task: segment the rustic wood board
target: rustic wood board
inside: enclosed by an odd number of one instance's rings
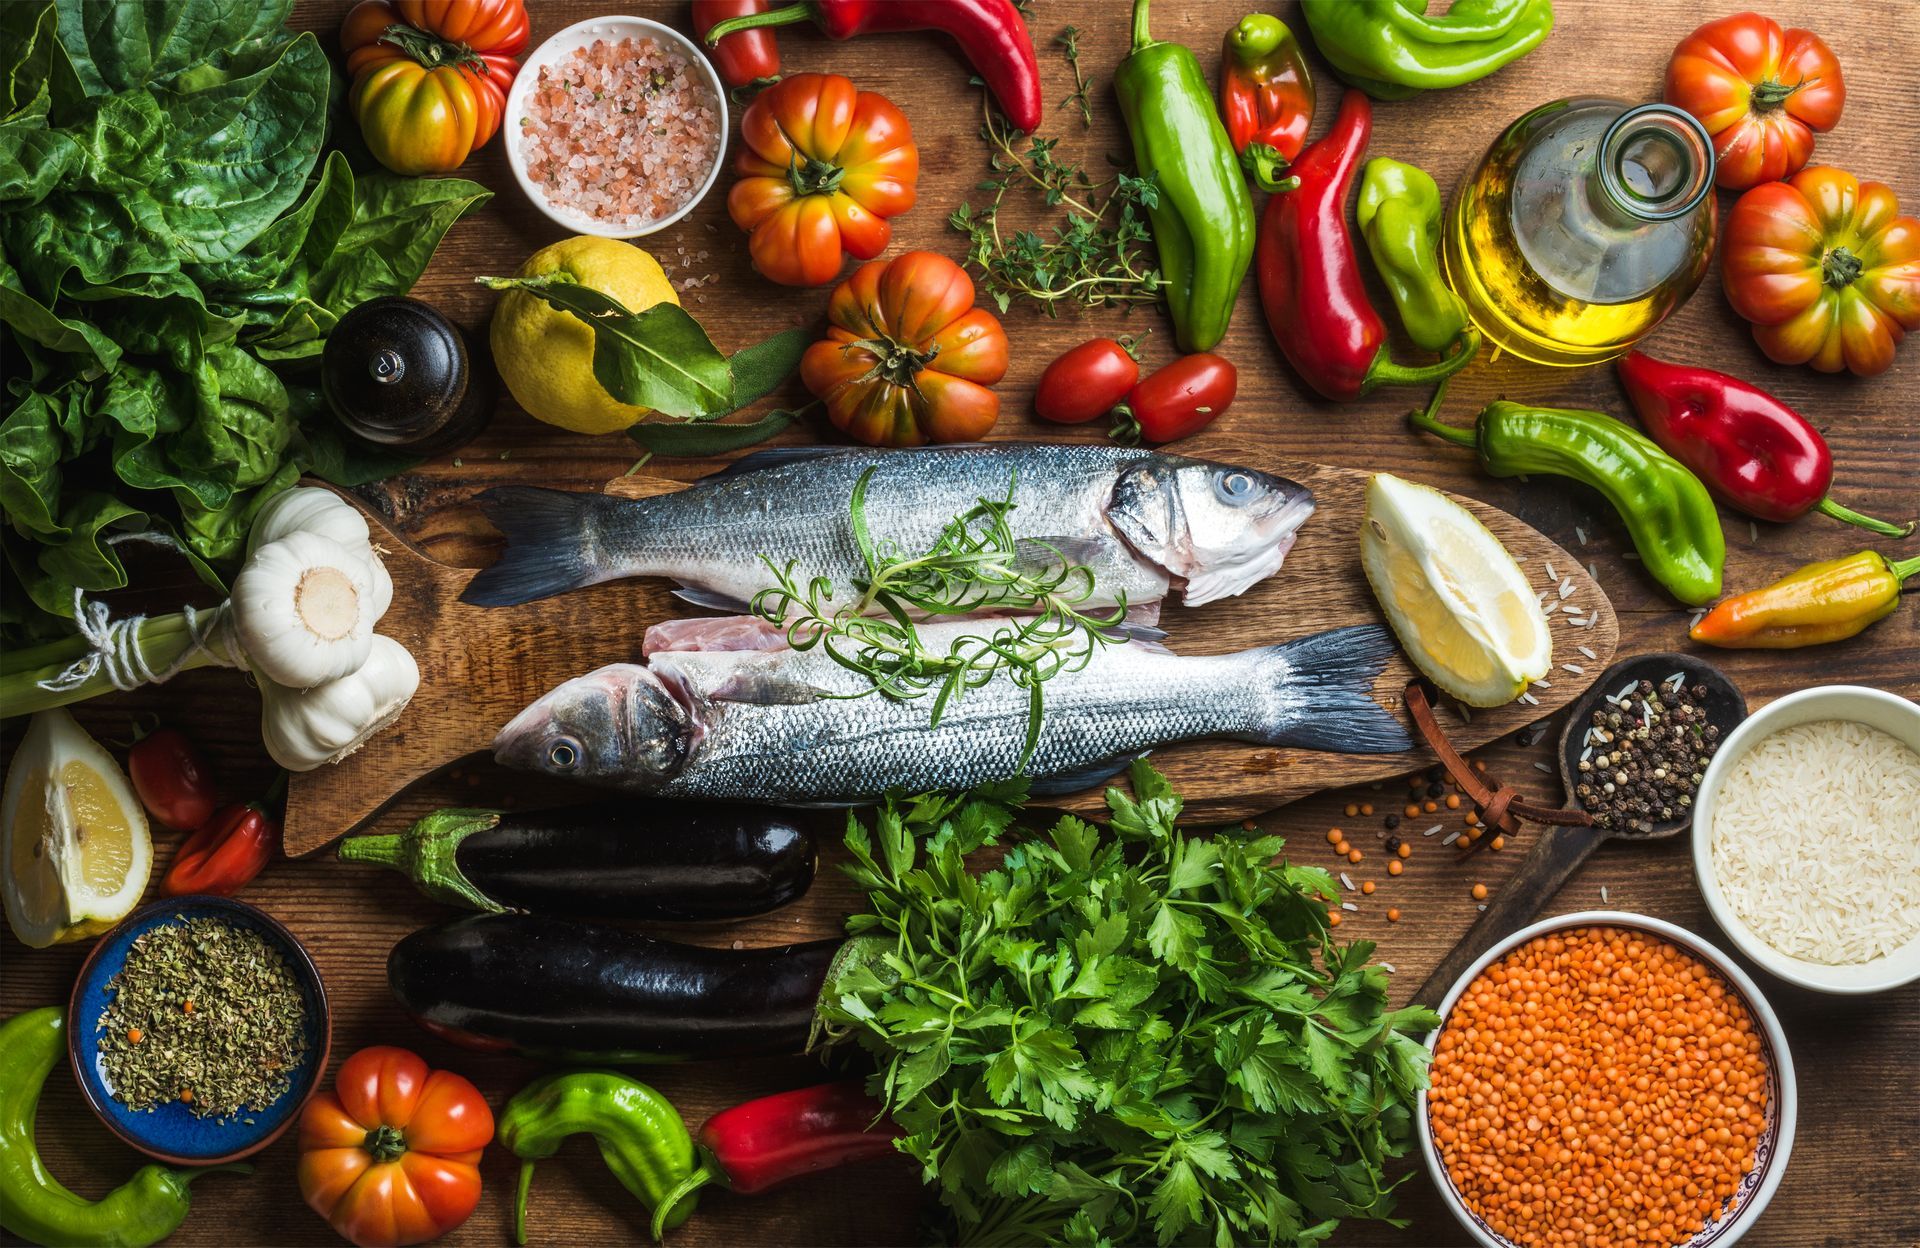
[[[1325,405],[1304,388],[1273,349],[1250,282],[1221,351],[1240,366],[1239,395],[1216,434],[1274,457],[1396,471],[1493,504],[1597,565],[1620,622],[1621,654],[1680,648],[1712,660],[1758,705],[1814,683],[1862,682],[1920,700],[1920,611],[1912,604],[1852,641],[1796,652],[1712,652],[1686,642],[1687,615],[1647,578],[1601,498],[1577,486],[1487,478],[1469,455],[1406,429],[1410,393],[1384,389],[1351,406]],[[1800,1128],[1784,1182],[1743,1248],[1909,1248],[1920,1243],[1920,1204],[1894,1197],[1912,1187],[1920,1101],[1911,1091],[1914,1054],[1920,1051],[1920,985],[1854,1001],[1798,990],[1748,966],[1781,1019],[1798,1062]],[[1656,100],[1672,46],[1703,19],[1736,10],[1684,0],[1555,0],[1556,30],[1543,47],[1479,84],[1377,107],[1371,153],[1416,163],[1450,191],[1506,122],[1542,102],[1585,91]],[[446,913],[395,876],[317,858],[276,864],[242,894],[286,923],[313,952],[330,989],[337,1059],[366,1044],[403,1044],[475,1081],[495,1107],[541,1069],[519,1059],[460,1051],[410,1025],[388,995],[383,964],[393,942]],[[1817,422],[1835,452],[1837,498],[1866,512],[1912,515],[1920,501],[1919,340],[1911,336],[1886,375],[1860,380],[1769,364],[1720,292],[1718,269],[1647,345],[1653,355],[1732,371],[1778,395]],[[945,216],[987,173],[968,70],[937,35],[882,36],[832,44],[804,24],[778,32],[786,69],[837,71],[900,102],[923,152],[919,207],[894,221],[894,247],[959,251]],[[626,438],[561,434],[506,403],[481,440],[361,494],[447,565],[482,566],[497,552],[469,499],[488,485],[522,482],[594,490],[640,457]],[[1814,28],[1844,62],[1848,99],[1841,124],[1819,137],[1816,158],[1892,184],[1910,213],[1920,201],[1908,115],[1920,37],[1908,0],[1770,0],[1763,10],[1786,25]],[[744,1198],[713,1192],[669,1241],[677,1248],[917,1244],[930,1197],[909,1168],[867,1167]],[[1386,876],[1374,851],[1354,874],[1378,884],[1339,929],[1394,966],[1393,1002],[1400,1005],[1476,918],[1471,883],[1500,891],[1533,839],[1524,831],[1507,850],[1466,860],[1419,845],[1401,877]],[[1100,174],[1129,150],[1116,122],[1109,77],[1128,40],[1121,0],[1034,0],[1030,20],[1059,154]],[[734,349],[778,327],[817,324],[823,292],[774,288],[754,277],[718,194],[647,245],[680,278],[707,278],[685,301],[724,348]],[[75,708],[82,723],[104,742],[126,742],[134,717],[157,717],[188,731],[234,798],[261,793],[275,774],[259,743],[257,701],[239,674],[209,670]],[[461,170],[499,193],[485,209],[453,227],[417,292],[483,341],[494,296],[472,282],[565,235],[517,193],[498,140]],[[342,1241],[298,1199],[292,1134],[259,1156],[253,1177],[213,1176],[195,1184],[193,1211],[168,1248],[267,1244],[338,1248]],[[1686,838],[1656,844],[1603,846],[1542,911],[1560,915],[1605,903],[1673,921],[1726,948],[1695,888]],[[539,1167],[528,1228],[535,1245],[641,1243],[644,1221],[584,1138]],[[1173,355],[1164,317],[1156,313],[1045,316],[1018,306],[1004,317],[1014,344],[998,437],[1097,440],[1101,430],[1046,427],[1028,415],[1033,385],[1052,356],[1092,335],[1156,330],[1143,346],[1152,365]],[[40,1107],[38,1142],[51,1172],[88,1199],[122,1184],[143,1160],[95,1123],[67,1072],[56,1070]],[[1902,558],[1918,550],[1819,519],[1753,526],[1724,508],[1730,589],[1751,588],[1803,564],[1871,546]],[[1337,869],[1323,833],[1338,824],[1361,845],[1377,844],[1404,791],[1391,783],[1326,791],[1257,819],[1297,860]],[[1453,385],[1450,419],[1497,395],[1626,413],[1612,369],[1553,370],[1482,356]],[[652,1069],[645,1074],[694,1124],[724,1106],[819,1079],[819,1062],[801,1057]],[[672,933],[697,943],[763,945],[835,935],[859,903],[829,843],[814,890],[800,903],[762,919]],[[375,823],[391,832],[440,805],[550,805],[580,792],[484,764],[418,783]],[[1334,1248],[1471,1248],[1413,1157],[1400,1163],[1399,1226],[1348,1221],[1331,1237]],[[1211,78],[1222,33],[1253,7],[1305,31],[1298,4],[1229,0],[1154,0],[1154,34],[1192,46]],[[65,999],[88,944],[29,952],[0,932],[0,1016]],[[496,1248],[509,1243],[514,1161],[496,1147],[482,1161],[486,1190],[472,1220],[437,1242],[455,1248]],[[1549,737],[1528,748],[1511,735],[1474,754],[1532,799],[1559,802]],[[162,561],[140,558],[128,610],[163,610],[195,589]],[[1091,130],[1060,104],[1074,87],[1050,40],[1075,24],[1096,110]],[[533,39],[617,7],[593,0],[537,0]],[[294,24],[316,30],[331,54],[349,0],[298,0]],[[618,9],[685,26],[685,0],[634,0]],[[1308,38],[1309,64],[1328,102],[1336,88]],[[163,867],[181,838],[156,835],[156,864]],[[0,762],[21,727],[0,722]],[[790,406],[806,396],[792,385],[770,400]]]
[[[478,608],[457,601],[474,572],[441,564],[389,529],[381,540],[395,585],[393,605],[378,627],[411,650],[422,669],[420,690],[397,722],[341,763],[296,775],[290,786],[284,835],[289,855],[306,855],[367,822],[413,782],[489,747],[493,732],[531,701],[562,681],[607,663],[638,660],[640,636],[654,622],[695,613],[657,579],[611,582],[516,607]],[[1360,566],[1357,536],[1368,472],[1269,458],[1255,446],[1198,438],[1182,452],[1279,473],[1311,488],[1318,504],[1281,572],[1242,595],[1194,610],[1171,606],[1163,615],[1169,645],[1182,654],[1222,653],[1285,641],[1334,627],[1382,620]],[[1187,742],[1155,752],[1156,763],[1185,793],[1190,818],[1214,821],[1242,820],[1316,791],[1396,776],[1431,761],[1424,749],[1396,755],[1345,755],[1216,741]],[[1618,641],[1618,623],[1603,591],[1574,557],[1526,524],[1482,502],[1461,500],[1497,535],[1555,606],[1562,581],[1574,582],[1564,604],[1590,612],[1595,624],[1574,628],[1571,615],[1555,610],[1553,629],[1558,659],[1586,669],[1584,676],[1555,667],[1534,704],[1520,702],[1451,722],[1460,748],[1475,748],[1551,713],[1583,692],[1611,660]],[[1376,681],[1375,697],[1393,709],[1414,669],[1398,655]],[[633,498],[679,488],[683,480],[630,476],[610,482],[609,491]],[[1100,785],[1056,803],[1079,812],[1104,810]],[[1591,661],[1573,650],[1577,644],[1596,652]]]

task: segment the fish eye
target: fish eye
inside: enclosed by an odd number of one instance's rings
[[[1251,475],[1242,471],[1230,471],[1217,476],[1215,485],[1216,493],[1222,501],[1234,505],[1239,505],[1250,501],[1255,492],[1255,483]]]
[[[579,763],[581,753],[578,743],[570,738],[562,737],[557,739],[550,745],[548,755],[549,762],[556,768],[562,770],[571,770]]]

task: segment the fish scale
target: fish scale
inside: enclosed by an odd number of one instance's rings
[[[566,683],[517,716],[494,744],[499,761],[637,791],[701,799],[746,799],[792,804],[842,804],[874,799],[890,789],[921,791],[960,789],[1025,773],[1039,794],[1077,790],[1105,778],[1131,758],[1175,741],[1217,737],[1354,752],[1398,751],[1410,746],[1405,730],[1371,698],[1372,683],[1394,649],[1391,635],[1377,626],[1361,626],[1227,655],[1182,658],[1152,643],[1117,643],[1096,649],[1082,668],[1058,672],[1044,683],[1044,717],[1033,755],[1022,762],[1029,717],[1029,693],[1005,670],[950,700],[937,727],[930,722],[933,695],[900,701],[875,693],[866,677],[819,651],[669,651],[653,654],[647,667],[616,664]],[[922,642],[933,653],[946,653],[958,639],[994,632],[980,620],[921,626]]]

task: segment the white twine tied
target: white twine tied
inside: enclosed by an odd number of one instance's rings
[[[230,601],[204,612],[186,604],[181,608],[191,643],[170,662],[157,669],[147,659],[139,633],[148,616],[140,614],[114,620],[107,603],[85,601],[83,589],[74,589],[74,616],[79,633],[89,644],[89,651],[53,677],[36,682],[39,689],[58,694],[74,691],[103,673],[116,690],[124,691],[169,680],[200,654],[212,655],[215,662],[227,667],[245,667],[232,634]],[[128,541],[146,542],[185,554],[178,540],[162,532],[132,532],[108,538],[109,547]]]

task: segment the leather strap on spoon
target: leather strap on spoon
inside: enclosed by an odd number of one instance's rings
[[[1594,828],[1586,811],[1546,808],[1522,799],[1509,784],[1490,789],[1483,775],[1475,771],[1447,740],[1439,726],[1423,688],[1416,682],[1408,686],[1404,699],[1422,735],[1464,791],[1483,810],[1482,820],[1489,826],[1511,834],[1523,819],[1547,824],[1516,872],[1490,900],[1478,919],[1412,997],[1412,1002],[1435,1008],[1468,967],[1495,944],[1527,923],[1607,835],[1607,831]]]

